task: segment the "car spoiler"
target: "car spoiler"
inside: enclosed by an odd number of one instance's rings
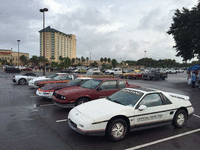
[[[169,93],[168,91],[168,94],[172,97],[184,100],[189,100],[189,96],[181,95],[182,94]]]

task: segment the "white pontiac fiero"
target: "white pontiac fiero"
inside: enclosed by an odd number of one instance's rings
[[[122,139],[131,131],[148,128],[150,128],[171,123],[175,128],[180,128],[185,126],[188,118],[193,114],[194,110],[188,96],[165,92],[157,90],[152,89],[140,88],[127,88],[121,90],[106,98],[99,99],[84,103],[74,108],[69,112],[68,119],[68,123],[71,128],[76,131],[82,134],[89,135],[107,135],[111,141],[117,141]]]

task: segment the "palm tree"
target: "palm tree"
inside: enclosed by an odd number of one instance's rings
[[[105,64],[107,62],[107,58],[105,56],[104,60]]]
[[[107,60],[109,64],[111,61],[111,59],[109,58]]]
[[[87,64],[88,66],[89,57],[86,57]]]
[[[85,59],[82,55],[81,60],[83,64],[85,61]]]
[[[101,57],[100,59],[101,63],[105,60]]]

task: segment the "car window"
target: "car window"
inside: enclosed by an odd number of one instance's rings
[[[81,85],[81,87],[82,87],[90,89],[94,89],[103,81],[99,80],[90,80]]]
[[[64,80],[72,80],[72,75],[66,75],[64,76],[63,76],[59,79]]]
[[[125,82],[123,80],[119,80],[118,84],[118,88],[121,89],[125,88],[126,86]]]
[[[99,87],[103,90],[106,90],[117,89],[117,81],[106,81]]]
[[[46,77],[47,78],[53,78],[57,76],[58,76],[58,74],[54,74]]]
[[[160,95],[157,93],[152,93],[154,94],[149,94],[145,96],[142,100],[139,105],[144,105],[148,107],[151,107],[163,105]]]

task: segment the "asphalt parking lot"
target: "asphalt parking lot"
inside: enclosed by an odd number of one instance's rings
[[[13,74],[7,74],[1,70],[0,71],[0,126],[0,145],[1,149],[47,149],[84,150],[106,150],[141,149],[150,150],[189,149],[198,150],[200,143],[199,139],[200,135],[200,90],[196,88],[194,90],[186,81],[187,75],[184,73],[169,75],[167,79],[163,81],[161,80],[156,81],[134,80],[128,80],[129,83],[145,87],[158,89],[169,92],[186,95],[190,96],[190,100],[195,110],[193,117],[189,119],[186,126],[181,129],[175,129],[172,125],[168,125],[156,128],[133,132],[130,133],[123,141],[117,142],[110,142],[106,137],[88,136],[81,135],[72,130],[68,127],[67,120],[68,113],[70,109],[62,108],[55,106],[51,100],[36,96],[35,89],[31,89],[28,85],[17,85],[12,83],[12,78]],[[48,71],[47,74],[51,74]]]

